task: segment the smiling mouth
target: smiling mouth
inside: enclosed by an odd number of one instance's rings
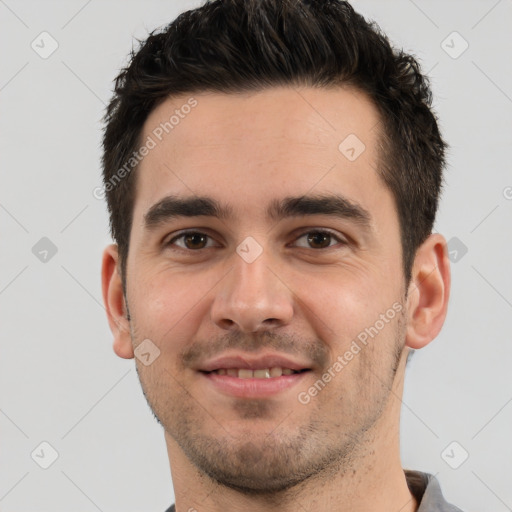
[[[222,368],[210,371],[202,371],[202,373],[208,374],[229,376],[241,379],[268,379],[297,374],[309,371],[309,369],[295,370],[289,368],[275,367],[270,368],[258,369],[253,370],[245,368]]]

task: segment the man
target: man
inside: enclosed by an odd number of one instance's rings
[[[118,357],[135,358],[141,385],[153,413],[164,428],[175,493],[177,512],[297,510],[399,512],[458,511],[444,500],[435,476],[401,468],[399,449],[399,419],[405,367],[410,350],[422,348],[437,336],[445,319],[451,285],[445,238],[432,232],[442,180],[445,147],[432,112],[428,85],[413,57],[393,50],[385,36],[342,1],[283,0],[220,0],[182,14],[164,30],[150,35],[117,78],[114,96],[108,108],[104,141],[104,181],[115,244],[106,248],[103,259],[103,295]]]

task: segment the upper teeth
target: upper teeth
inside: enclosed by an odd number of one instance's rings
[[[236,368],[222,369],[215,370],[212,372],[221,375],[226,375],[240,378],[244,379],[253,378],[264,378],[279,377],[283,375],[290,375],[297,372],[293,370],[288,368],[274,367],[272,368],[260,369],[256,370],[246,369],[234,369]]]

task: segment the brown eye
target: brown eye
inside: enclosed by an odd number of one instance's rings
[[[207,240],[207,236],[203,234],[199,233],[193,233],[184,235],[184,241],[187,248],[192,249],[200,249],[206,246]]]
[[[211,237],[201,232],[197,232],[189,231],[190,232],[185,232],[173,238],[166,244],[172,248],[174,246],[180,249],[189,250],[199,250],[207,248],[212,247],[212,241]]]
[[[317,250],[334,248],[337,246],[344,246],[348,243],[344,237],[330,231],[322,229],[316,229],[318,230],[309,231],[304,233],[296,239],[295,246],[308,249],[313,249]]]
[[[324,248],[329,247],[331,240],[331,234],[326,232],[313,232],[310,234],[308,234],[307,239],[308,243],[310,244],[312,248]]]

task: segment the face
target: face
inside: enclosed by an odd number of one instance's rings
[[[150,365],[137,359],[137,368],[146,399],[171,440],[201,472],[228,486],[253,492],[284,489],[335,465],[338,471],[349,468],[354,456],[369,448],[389,399],[405,337],[405,294],[399,224],[392,195],[378,176],[379,117],[375,108],[363,94],[351,89],[277,88],[250,94],[203,94],[175,97],[162,103],[148,118],[141,138],[157,142],[139,165],[126,282],[132,346],[161,351]],[[161,127],[178,110],[180,114],[167,134]]]

